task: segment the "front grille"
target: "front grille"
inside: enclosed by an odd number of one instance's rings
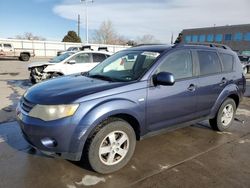
[[[20,104],[23,111],[26,111],[24,112],[29,113],[35,105],[36,104],[34,104],[30,102],[26,99],[23,97],[21,100]]]

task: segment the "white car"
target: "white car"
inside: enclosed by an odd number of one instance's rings
[[[31,72],[30,77],[32,83],[37,83],[42,81],[48,79],[60,76],[89,71],[93,68],[98,64],[103,61],[107,58],[112,55],[111,53],[103,51],[81,51],[76,53],[68,52],[59,56],[55,57],[55,58],[48,62],[38,62],[30,64],[28,68]]]

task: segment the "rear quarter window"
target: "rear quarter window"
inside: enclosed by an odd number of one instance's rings
[[[233,71],[234,61],[234,56],[230,55],[231,54],[227,54],[221,53],[223,54],[220,54],[224,70],[224,72],[231,72]]]
[[[222,69],[220,61],[218,56],[216,52],[208,51],[198,51],[198,56],[200,67],[200,74],[201,76],[205,75],[209,75],[218,73],[222,72]]]

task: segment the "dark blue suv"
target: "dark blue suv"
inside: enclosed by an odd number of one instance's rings
[[[17,108],[17,118],[24,136],[32,146],[49,155],[56,156],[72,160],[81,160],[83,150],[92,168],[99,173],[111,173],[121,168],[128,163],[133,154],[137,140],[162,130],[169,130],[184,125],[188,125],[208,119],[212,128],[218,131],[222,131],[230,127],[234,119],[235,113],[245,90],[245,80],[242,67],[236,53],[224,46],[218,47],[211,45],[177,45],[173,46],[159,45],[142,45],[118,52],[88,72],[58,78],[38,84],[28,89],[22,98]]]

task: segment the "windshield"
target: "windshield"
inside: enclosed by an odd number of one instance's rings
[[[116,81],[127,82],[136,80],[140,78],[151,66],[154,62],[156,58],[161,54],[157,52],[143,51],[122,51],[115,54],[98,65],[87,74],[88,77],[92,77],[94,78],[112,81]]]
[[[58,56],[55,57],[48,62],[52,63],[58,63],[64,60],[73,54],[75,53],[70,52],[72,53],[67,52],[69,53],[65,53],[59,56]]]

